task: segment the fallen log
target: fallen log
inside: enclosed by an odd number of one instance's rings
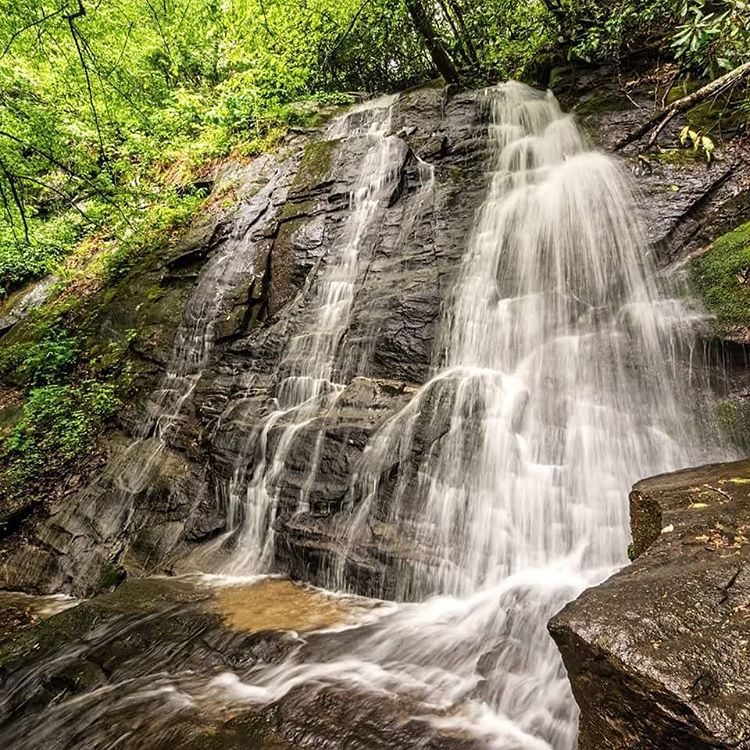
[[[717,95],[750,74],[750,60],[692,93],[673,102],[656,113],[634,131],[626,135],[615,144],[613,150],[617,151],[640,139],[655,128],[655,132],[648,142],[648,146],[652,146],[664,126],[678,114],[688,111],[705,100]]]

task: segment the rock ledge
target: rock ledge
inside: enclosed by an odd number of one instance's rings
[[[589,589],[552,619],[548,627],[562,654],[581,713],[579,741],[580,750],[667,749],[750,748],[750,459],[730,463],[710,465],[649,478],[636,484],[630,496],[631,525],[635,562],[596,587]]]

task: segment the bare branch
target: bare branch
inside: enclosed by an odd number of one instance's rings
[[[25,207],[23,202],[21,193],[16,189],[16,176],[10,172],[4,163],[0,160],[0,168],[6,179],[14,202],[21,218],[24,230],[25,241],[29,243],[29,228],[26,215]]]
[[[65,7],[62,7],[55,12],[47,14],[17,30],[12,34],[3,51],[0,55],[0,61],[8,53],[17,38],[26,31],[32,28],[37,27],[46,21],[63,13]]]
[[[18,137],[4,130],[0,130],[0,136],[6,137],[13,141],[37,154],[72,177],[79,179],[91,188],[107,203],[117,210],[127,225],[132,228],[132,225],[127,216],[119,205],[108,196],[89,178],[76,172],[52,155],[40,149],[33,144],[29,143]]]

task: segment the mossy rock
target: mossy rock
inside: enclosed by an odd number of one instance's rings
[[[745,340],[750,332],[750,221],[717,239],[707,252],[691,261],[690,269],[691,277],[709,312],[715,316],[714,328],[717,335],[734,339]]]
[[[717,422],[722,437],[733,444],[744,450],[750,449],[750,401],[745,398],[730,398],[719,402],[715,406]]]
[[[625,95],[616,90],[609,89],[599,92],[595,92],[590,95],[585,97],[579,102],[575,108],[575,113],[580,117],[587,117],[589,116],[629,109],[632,105]]]
[[[679,147],[681,148],[666,149],[650,155],[648,157],[659,162],[677,167],[689,167],[697,165],[706,165],[706,158],[704,154],[691,147]]]
[[[303,158],[292,185],[290,193],[295,194],[307,193],[324,184],[333,164],[333,156],[338,146],[338,141],[319,140],[309,143],[305,149]]]

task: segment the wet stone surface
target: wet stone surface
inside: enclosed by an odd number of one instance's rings
[[[635,562],[601,585],[588,590],[550,621],[550,630],[561,651],[581,712],[579,746],[582,750],[606,749],[661,750],[665,748],[750,748],[750,498],[750,459],[732,463],[711,465],[647,479],[635,485],[630,500]]]
[[[475,741],[449,731],[435,729],[411,717],[413,707],[402,699],[322,682],[303,685],[262,706],[242,692],[242,683],[257,668],[271,668],[304,645],[300,633],[324,626],[350,624],[367,617],[379,603],[339,598],[280,579],[264,579],[254,582],[156,578],[128,582],[112,593],[81,604],[0,643],[0,744],[9,750],[31,747],[104,749],[119,743],[128,748],[262,748],[295,750],[305,748],[377,750],[398,747],[461,750],[479,747]],[[315,658],[314,634],[309,636],[310,658]]]
[[[308,327],[316,289],[351,213],[350,194],[369,143],[366,135],[328,140],[322,135],[292,136],[281,152],[216,176],[215,191],[232,184],[239,201],[236,213],[192,228],[175,248],[128,273],[112,297],[101,301],[101,332],[118,336],[130,329],[140,330],[136,353],[138,394],[102,447],[109,466],[84,465],[74,483],[62,482],[45,502],[12,509],[12,522],[0,528],[0,586],[50,593],[61,591],[90,596],[124,577],[185,570],[195,549],[221,535],[227,528],[227,488],[239,467],[253,467],[262,460],[255,430],[273,408],[281,361],[291,338]],[[360,266],[349,324],[341,337],[336,377],[346,387],[340,405],[321,407],[320,416],[296,437],[292,460],[273,484],[278,494],[276,544],[278,569],[316,582],[325,560],[342,552],[339,531],[343,507],[359,499],[347,492],[366,441],[428,377],[441,309],[467,245],[476,210],[486,192],[487,124],[480,92],[426,87],[403,94],[393,106],[389,136],[398,140],[398,158],[392,191],[361,239]],[[664,262],[697,249],[721,228],[749,213],[745,150],[730,143],[711,166],[648,155],[644,162],[632,147],[623,154],[637,177],[649,232]],[[244,264],[241,271],[223,281],[222,299],[211,322],[211,352],[168,432],[141,441],[145,415],[157,416],[172,386],[162,382],[173,358],[177,325],[202,309],[201,279],[209,278],[219,258],[232,246]],[[553,86],[589,130],[594,141],[607,147],[636,123],[654,97],[648,83],[632,88],[628,99],[617,86],[612,71],[603,70],[556,81]],[[384,528],[349,579],[361,581],[363,594],[389,590],[374,580],[387,581],[393,556],[413,554]],[[305,460],[318,452],[322,458],[310,488],[309,511],[298,514]],[[122,455],[131,451],[139,481],[122,495]],[[425,165],[434,169],[434,184],[425,192]],[[664,147],[672,149],[676,133],[666,129]],[[271,434],[265,458],[270,456],[280,433]],[[723,344],[715,343],[717,362],[726,359]],[[419,444],[426,450],[434,441],[428,434]],[[388,480],[379,503],[388,505]],[[737,377],[736,389],[743,390],[747,378]],[[744,363],[744,351],[733,358]]]

